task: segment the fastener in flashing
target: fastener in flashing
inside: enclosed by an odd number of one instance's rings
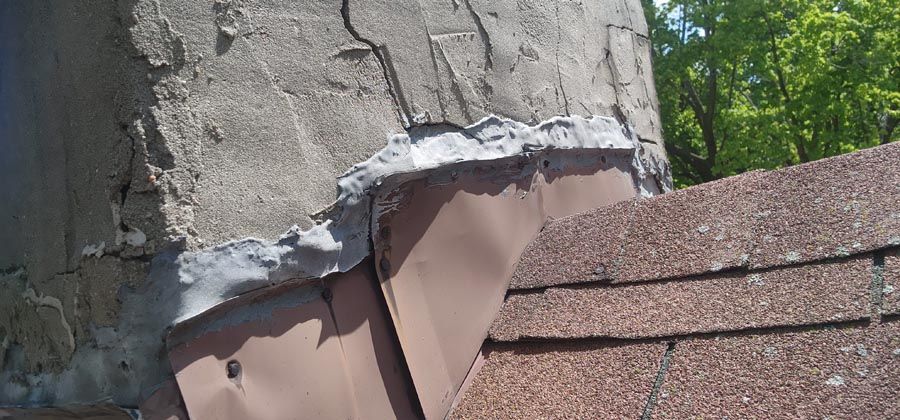
[[[390,262],[387,257],[383,256],[380,261],[379,265],[381,269],[384,274],[389,274],[390,272],[391,266]]]
[[[325,288],[322,292],[322,297],[325,302],[331,302],[331,301],[333,297],[333,293],[330,288]]]
[[[235,379],[240,375],[241,371],[241,365],[237,360],[232,360],[227,363],[226,368],[226,374],[229,379]]]

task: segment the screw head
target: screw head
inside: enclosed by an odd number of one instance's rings
[[[333,293],[331,289],[329,288],[325,288],[322,292],[322,297],[326,302],[330,302],[331,301],[333,297]]]
[[[241,371],[241,365],[237,360],[232,360],[227,363],[226,368],[226,374],[229,379],[235,379],[240,375]]]
[[[390,273],[391,266],[390,261],[386,258],[388,257],[382,257],[380,261],[379,265],[382,271],[386,274]]]

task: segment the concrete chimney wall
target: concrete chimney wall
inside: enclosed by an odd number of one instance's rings
[[[612,116],[629,125],[644,142],[644,158],[665,162],[647,30],[639,0],[556,1],[420,0],[200,1],[154,0],[90,1],[0,0],[0,275],[0,404],[60,404],[111,399],[117,404],[133,407],[169,373],[163,352],[154,361],[129,356],[131,348],[113,349],[127,330],[121,327],[120,306],[144,286],[156,255],[203,249],[243,237],[276,238],[294,224],[308,229],[335,198],[335,178],[382,148],[388,137],[419,125],[467,126],[491,114],[533,124],[557,115]]]

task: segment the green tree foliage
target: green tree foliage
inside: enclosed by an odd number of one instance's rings
[[[900,0],[671,0],[667,2],[644,0],[654,51],[654,68],[668,152],[679,187],[704,182],[758,168],[776,168],[823,158],[897,140],[896,124],[900,116]]]

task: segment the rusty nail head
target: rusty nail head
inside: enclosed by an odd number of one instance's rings
[[[226,368],[227,378],[232,379],[237,378],[241,372],[241,366],[239,362],[235,360],[232,360],[227,363]]]

